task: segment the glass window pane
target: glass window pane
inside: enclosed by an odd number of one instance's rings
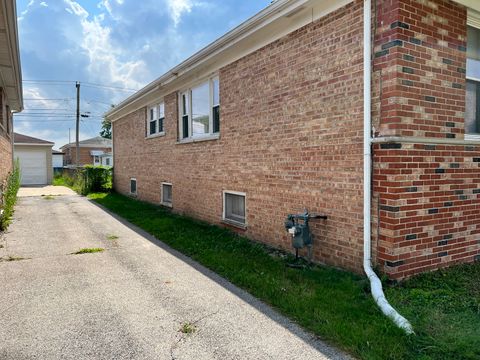
[[[164,119],[163,117],[159,119],[158,122],[158,131],[159,133],[164,131]]]
[[[172,187],[171,185],[163,184],[163,197],[162,202],[164,203],[171,204],[172,200]]]
[[[151,135],[156,133],[156,121],[152,121],[148,124],[150,124],[150,129],[149,127],[150,132],[150,136]]]
[[[213,107],[213,133],[218,133],[220,129],[220,106],[218,105]]]
[[[182,115],[187,115],[187,101],[186,94],[182,94]]]
[[[480,29],[475,28],[468,25],[467,30],[467,57],[473,59],[480,60]]]
[[[184,115],[183,117],[182,115],[182,130],[183,138],[187,138],[189,136],[188,119],[188,115]]]
[[[159,118],[163,118],[165,115],[164,103],[160,103],[162,104],[159,104]]]
[[[137,193],[136,192],[136,180],[132,179],[131,178],[130,185],[130,192],[133,194]]]
[[[210,102],[209,103],[210,94],[209,83],[205,82],[191,90],[192,104],[192,136],[205,134],[209,134],[209,124]]]
[[[475,134],[479,132],[479,117],[480,115],[478,109],[479,105],[478,100],[479,95],[478,90],[480,83],[478,82],[468,80],[466,86],[466,98],[465,121],[465,133],[470,134]]]
[[[149,116],[149,120],[156,120],[157,118],[157,108],[155,107],[151,107],[153,108],[150,108]]]
[[[245,223],[245,197],[241,195],[230,194],[226,193],[225,196],[225,218],[231,220],[242,223]]]
[[[219,90],[219,79],[217,78],[212,80],[213,84],[213,105],[219,105],[220,103],[220,102],[219,95],[220,97]]]
[[[466,74],[468,78],[480,79],[480,61],[478,60],[471,59],[467,58],[466,65]]]

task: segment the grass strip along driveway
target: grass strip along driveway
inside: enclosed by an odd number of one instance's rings
[[[394,287],[387,287],[386,292],[393,305],[412,322],[417,335],[406,336],[381,314],[371,298],[368,281],[364,277],[327,267],[315,266],[304,269],[290,269],[286,265],[292,258],[241,237],[225,229],[171,213],[167,209],[120,195],[103,193],[88,195],[92,200],[153,235],[160,240],[204,265],[273,307],[316,335],[361,359],[480,359],[480,264],[465,265],[418,276]]]

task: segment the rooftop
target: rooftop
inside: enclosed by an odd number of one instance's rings
[[[107,139],[100,136],[95,137],[91,138],[85,140],[79,141],[79,145],[83,147],[103,147],[108,148],[112,147],[112,141],[111,139]],[[75,147],[76,143],[75,142],[71,142],[71,143],[63,145],[61,148],[71,147]]]
[[[52,145],[52,147],[54,143],[52,142],[37,138],[25,135],[24,134],[14,133],[14,144],[37,144]]]

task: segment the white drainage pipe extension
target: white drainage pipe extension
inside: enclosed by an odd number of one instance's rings
[[[383,313],[394,321],[397,326],[402,329],[408,334],[414,334],[413,329],[409,321],[399,314],[389,303],[385,297],[382,287],[381,281],[371,267],[371,0],[364,0],[364,258],[363,262],[364,270],[370,282],[372,295],[375,301]]]

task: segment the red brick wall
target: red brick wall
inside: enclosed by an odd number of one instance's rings
[[[90,152],[92,151],[96,151],[111,152],[111,148],[106,148],[84,147],[80,147],[79,155],[79,159],[80,165],[93,165],[93,157]],[[76,148],[74,147],[72,148],[64,148],[63,150],[65,153],[65,158],[64,156],[65,165],[76,165]]]
[[[315,260],[360,271],[362,260],[362,82],[362,1],[359,0],[312,24],[308,25],[220,70],[221,116],[220,140],[177,145],[177,98],[175,93],[166,97],[165,137],[145,139],[146,110],[142,109],[114,123],[115,186],[118,191],[128,194],[130,177],[137,178],[138,198],[158,203],[160,199],[160,183],[165,181],[173,184],[173,210],[215,223],[220,223],[222,215],[222,190],[241,191],[247,193],[247,230],[241,232],[253,239],[286,249],[291,249],[290,240],[283,226],[286,214],[301,212],[304,208],[329,215],[328,221],[312,221],[315,237],[314,256]]]
[[[374,47],[374,67],[378,95],[382,98],[376,105],[376,119],[378,135],[396,135],[462,139],[464,131],[466,47],[466,9],[449,1],[435,0],[390,0],[377,2],[376,28]]]
[[[466,9],[450,1],[436,0],[417,1],[409,0],[378,1],[375,39],[374,114],[378,137],[392,135],[418,138],[388,144],[376,145],[374,149],[374,238],[377,245],[377,256],[382,269],[393,278],[399,278],[459,262],[468,262],[480,259],[480,197],[480,147],[461,143],[464,135],[466,44]],[[447,143],[459,139],[458,145]],[[426,143],[429,137],[434,143]]]

